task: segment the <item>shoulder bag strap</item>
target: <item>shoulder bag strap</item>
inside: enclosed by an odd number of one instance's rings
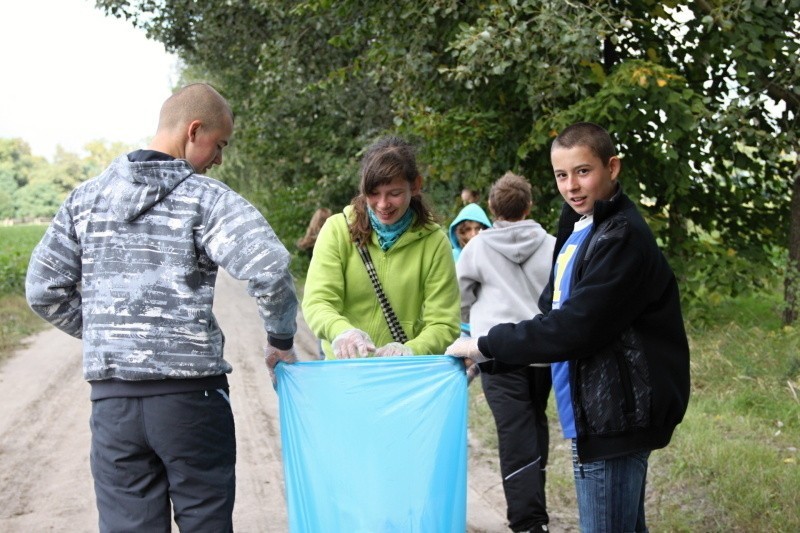
[[[367,272],[372,283],[391,334],[395,342],[405,343],[408,339],[383,290],[372,260],[366,246],[355,245],[365,265]]]

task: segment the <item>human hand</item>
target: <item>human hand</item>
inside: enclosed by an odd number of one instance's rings
[[[445,355],[449,355],[462,358],[467,358],[479,362],[485,361],[486,359],[481,353],[478,348],[478,342],[476,338],[464,337],[460,337],[444,350]]]
[[[288,350],[281,350],[273,346],[268,344],[265,350],[265,363],[268,369],[273,388],[277,387],[277,378],[275,372],[275,368],[279,362],[283,362],[291,364],[297,362],[297,358],[296,353],[293,347]]]
[[[465,363],[465,372],[467,380],[468,386],[481,372],[480,366],[476,363],[475,363],[470,359],[464,359]]]
[[[480,372],[480,367],[476,363],[485,361],[487,360],[479,350],[477,339],[471,338],[461,337],[451,344],[445,351],[445,355],[449,355],[462,358],[464,361],[468,385]]]
[[[338,335],[333,341],[332,346],[335,357],[342,359],[365,357],[369,354],[375,352],[376,347],[367,333],[358,329],[349,329]]]
[[[391,342],[381,347],[376,350],[375,355],[379,357],[396,356],[409,356],[414,354],[411,348],[402,343],[396,342]]]

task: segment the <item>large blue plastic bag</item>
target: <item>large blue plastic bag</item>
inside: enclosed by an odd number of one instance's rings
[[[291,533],[316,532],[356,533],[411,532],[438,533],[466,531],[467,431],[467,385],[462,362],[449,356],[414,356],[303,362],[277,365],[281,439],[289,526]]]

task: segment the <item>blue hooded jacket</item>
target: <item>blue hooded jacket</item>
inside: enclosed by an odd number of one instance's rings
[[[455,262],[458,262],[462,249],[456,233],[456,226],[465,220],[476,221],[488,228],[492,227],[492,224],[485,212],[477,203],[469,203],[458,214],[449,227],[449,237],[452,247],[453,258]],[[462,321],[461,324],[461,336],[470,337],[470,324]]]
[[[470,203],[465,206],[458,214],[449,227],[449,237],[453,250],[453,255],[454,261],[458,261],[462,248],[458,240],[456,233],[456,226],[461,222],[468,220],[479,222],[488,228],[492,227],[492,224],[485,212],[478,204]]]

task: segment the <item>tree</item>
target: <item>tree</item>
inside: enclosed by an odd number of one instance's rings
[[[36,167],[40,166],[45,163],[44,158],[32,155],[29,144],[22,139],[18,138],[0,138],[0,165],[2,165],[4,172],[14,183],[15,188],[21,187],[27,184],[30,175]]]
[[[20,138],[2,138],[0,142],[0,219],[16,219],[20,218],[19,207],[19,196],[30,184],[31,179],[48,165],[44,158],[32,155],[29,144]]]
[[[0,162],[0,220],[6,220],[14,218],[13,194],[19,188],[14,178],[13,172],[11,170],[11,165],[6,162]]]
[[[626,190],[639,203],[680,277],[686,295],[705,301],[757,287],[773,264],[776,248],[788,246],[792,273],[800,260],[800,231],[787,241],[792,190],[799,189],[797,160],[798,40],[800,0],[639,1],[515,0],[494,3],[448,0],[412,0],[387,4],[342,0],[215,2],[208,0],[119,1],[102,0],[97,3],[109,13],[129,19],[220,85],[236,109],[241,163],[239,170],[258,168],[248,185],[266,202],[296,198],[308,214],[328,192],[337,203],[354,193],[352,172],[359,148],[380,132],[395,131],[420,143],[429,191],[439,206],[447,209],[463,184],[482,189],[509,168],[529,177],[538,199],[535,216],[552,225],[560,203],[552,182],[548,151],[552,136],[571,121],[588,120],[600,123],[613,133],[624,157],[623,178]],[[794,284],[787,278],[787,302],[793,307]],[[793,210],[794,228],[800,228],[800,209]],[[281,205],[271,204],[270,212],[281,211]]]
[[[13,196],[16,219],[26,223],[34,220],[51,219],[55,214],[64,198],[64,194],[55,183],[44,180],[34,180],[17,190]]]
[[[182,81],[210,81],[231,101],[236,117],[236,127],[228,162],[219,171],[220,176],[255,200],[263,200],[273,205],[293,205],[296,231],[301,232],[308,217],[320,204],[329,202],[332,207],[348,202],[355,192],[353,179],[354,159],[359,149],[376,134],[391,127],[393,114],[385,104],[385,91],[361,78],[343,76],[340,70],[349,68],[357,56],[355,52],[330,46],[327,42],[342,32],[350,21],[324,11],[319,14],[302,10],[300,2],[221,2],[177,0],[162,3],[105,1],[96,2],[108,13],[128,19],[181,57],[189,72]]]
[[[0,139],[0,219],[11,219],[22,221],[52,217],[67,194],[80,183],[101,173],[114,157],[132,149],[123,143],[106,143],[102,141],[90,141],[84,148],[88,155],[82,157],[59,147],[52,163],[41,157],[32,155],[28,144],[21,139]]]

